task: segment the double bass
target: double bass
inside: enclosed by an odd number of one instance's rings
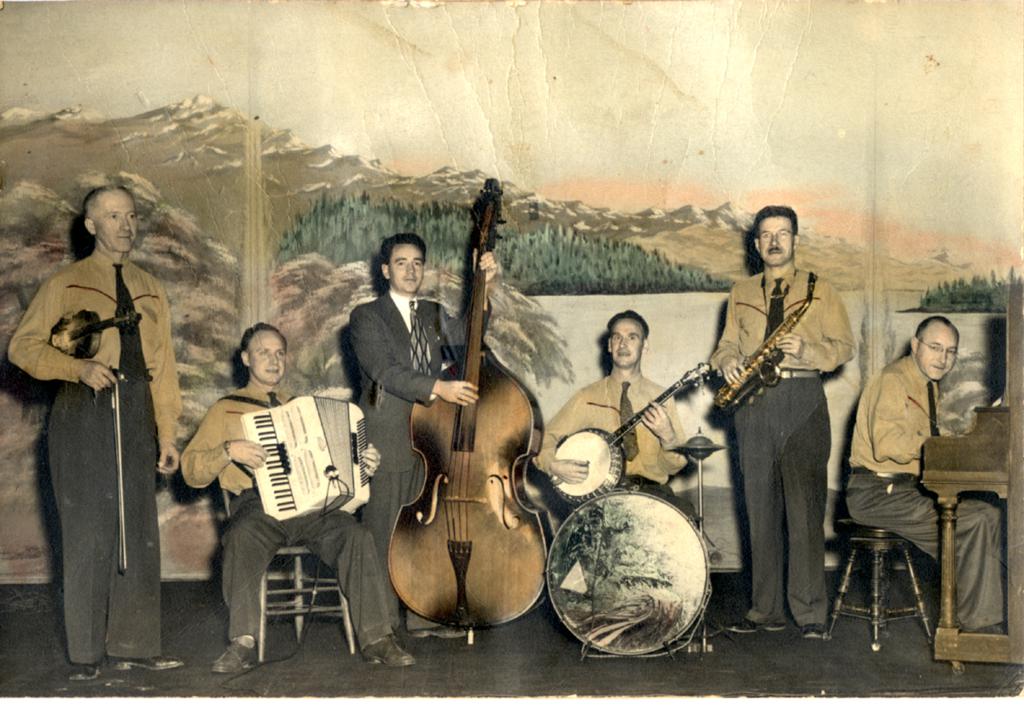
[[[488,178],[472,209],[473,219],[474,274],[466,325],[465,356],[460,368],[463,379],[478,386],[479,401],[463,407],[437,398],[429,406],[415,405],[410,419],[413,447],[424,459],[426,474],[420,495],[400,511],[389,547],[389,571],[396,593],[411,611],[436,622],[466,628],[502,624],[527,612],[543,592],[546,548],[538,515],[524,507],[518,497],[534,430],[532,407],[524,390],[493,358],[483,345],[487,296],[486,276],[479,264],[482,255],[493,249],[500,213],[500,188],[497,180]]]

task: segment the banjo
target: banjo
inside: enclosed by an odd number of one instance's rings
[[[710,367],[705,363],[700,363],[665,390],[646,406],[631,417],[617,429],[610,433],[596,428],[588,428],[566,436],[555,449],[555,460],[566,460],[585,461],[588,465],[586,478],[576,483],[564,482],[553,485],[554,489],[566,500],[575,505],[614,489],[621,480],[623,473],[623,457],[620,445],[622,437],[639,424],[646,409],[652,405],[664,402],[684,388],[701,384],[710,374]]]

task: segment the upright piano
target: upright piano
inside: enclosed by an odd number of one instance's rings
[[[1024,286],[1018,280],[1010,285],[1006,319],[1006,387],[1001,406],[977,408],[976,422],[971,432],[959,437],[932,437],[923,444],[922,484],[937,495],[940,517],[941,547],[941,595],[939,619],[934,641],[935,660],[951,661],[956,668],[962,669],[962,662],[1024,663],[1024,471],[1024,336]],[[959,628],[956,612],[955,524],[959,493],[968,491],[991,491],[1007,501],[1007,635],[995,635],[963,632]]]

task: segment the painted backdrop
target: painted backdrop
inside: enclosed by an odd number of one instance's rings
[[[39,283],[81,249],[73,224],[83,193],[99,183],[124,182],[136,193],[143,227],[136,259],[167,284],[173,307],[178,368],[186,403],[180,443],[183,447],[208,405],[233,386],[232,350],[242,329],[259,318],[277,322],[291,338],[290,389],[350,394],[354,383],[342,333],[352,307],[374,295],[369,259],[381,236],[416,229],[431,243],[428,289],[452,308],[460,306],[469,205],[487,176],[504,185],[503,283],[495,294],[490,346],[536,397],[542,420],[552,415],[575,389],[601,376],[599,338],[610,314],[631,306],[649,318],[653,329],[645,373],[666,385],[709,356],[719,335],[726,290],[749,270],[743,232],[760,205],[788,202],[801,214],[798,263],[839,286],[859,339],[857,358],[827,381],[834,437],[829,486],[836,492],[862,379],[900,354],[923,310],[950,312],[964,333],[960,365],[946,387],[949,426],[969,429],[972,405],[989,402],[1002,387],[1001,300],[1011,268],[1019,272],[1024,179],[1021,3],[693,2],[559,3],[141,2],[5,2],[0,10],[0,339],[3,349]],[[45,460],[44,420],[51,391],[3,361],[0,382],[0,582],[49,580],[55,525]],[[215,562],[219,510],[212,493],[191,491],[176,477],[159,489],[164,574],[171,578],[208,576]],[[743,563],[735,455],[727,449],[705,463],[707,522],[717,569],[734,569]],[[730,420],[710,412],[710,392],[698,390],[678,398],[687,430],[730,445]],[[678,492],[694,492],[695,468],[689,467],[673,482]]]

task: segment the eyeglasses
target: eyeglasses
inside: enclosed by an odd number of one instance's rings
[[[793,233],[788,230],[782,230],[774,232],[763,231],[758,233],[758,239],[764,241],[770,241],[774,239],[781,240],[792,237]]]
[[[958,355],[958,349],[955,347],[951,347],[947,348],[937,343],[931,343],[918,339],[921,344],[925,346],[934,353],[943,357],[949,357],[956,358]]]

